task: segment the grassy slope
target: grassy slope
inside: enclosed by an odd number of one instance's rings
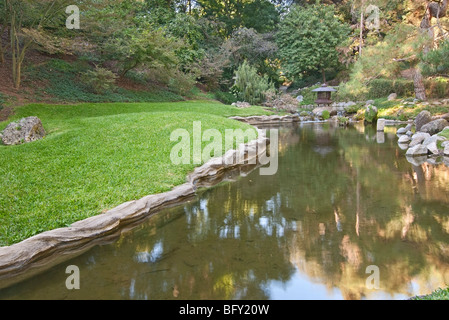
[[[225,118],[234,115],[268,114],[261,107],[241,109],[208,101],[186,101],[173,103],[119,103],[101,104],[55,105],[33,104],[16,109],[15,119],[33,115],[40,117],[48,133],[46,139],[19,146],[0,146],[0,216],[0,246],[9,245],[46,230],[66,226],[76,221],[105,211],[128,200],[137,199],[146,195],[165,191],[185,182],[186,175],[193,169],[194,165],[173,165],[170,160],[170,150],[178,142],[170,142],[170,133],[177,128],[185,128],[192,134],[193,121],[202,121],[202,129],[215,128],[223,132],[228,128],[248,129],[247,125]],[[0,126],[0,131],[8,124],[4,121]]]

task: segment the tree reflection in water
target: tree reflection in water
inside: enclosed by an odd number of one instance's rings
[[[341,129],[329,124],[305,124],[280,128],[279,169],[275,176],[261,176],[257,169],[245,177],[200,192],[198,200],[185,205],[165,210],[123,236],[115,243],[94,248],[85,254],[34,278],[0,292],[0,298],[8,298],[159,299],[270,299],[280,283],[285,295],[291,299],[303,299],[311,295],[307,286],[294,285],[298,279],[321,285],[327,288],[318,298],[336,298],[357,299],[382,297],[399,298],[429,292],[449,282],[449,169],[443,165],[411,165],[396,144],[392,127],[381,143],[376,143],[376,128],[364,127]],[[68,264],[77,264],[81,271],[81,290],[69,291],[63,286],[66,275],[64,271]],[[366,268],[371,264],[380,268],[380,290],[366,288]]]

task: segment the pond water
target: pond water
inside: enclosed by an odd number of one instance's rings
[[[0,290],[0,299],[404,299],[417,294],[425,294],[449,284],[449,170],[444,164],[434,165],[428,163],[413,165],[407,161],[402,150],[397,145],[396,128],[387,127],[385,135],[377,135],[373,127],[336,128],[330,124],[303,124],[279,128],[279,169],[275,175],[262,176],[257,169],[233,182],[224,182],[212,188],[200,191],[196,200],[162,211],[121,236],[116,242],[95,247],[83,254],[25,281]],[[67,265],[77,265],[80,271],[80,290],[68,290],[65,286]],[[370,275],[378,275],[378,288],[368,285],[376,283]],[[370,266],[377,268],[378,273],[371,272]]]

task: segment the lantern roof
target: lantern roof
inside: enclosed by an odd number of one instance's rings
[[[332,87],[328,87],[327,84],[323,83],[325,84],[323,84],[319,87],[311,91],[314,92],[333,92],[338,91]]]

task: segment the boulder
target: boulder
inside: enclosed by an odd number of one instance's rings
[[[426,139],[431,137],[430,134],[422,132],[417,132],[419,133],[415,133],[411,138],[411,141],[409,145],[409,147],[413,147],[419,144],[423,144],[421,143]]]
[[[234,103],[232,103],[232,106],[236,106],[238,108],[247,108],[252,106],[247,102],[242,102],[238,101]]]
[[[446,144],[444,147],[444,151],[443,152],[445,156],[449,156],[449,144]]]
[[[419,131],[428,133],[432,135],[433,135],[442,131],[445,127],[449,125],[449,122],[443,119],[438,119],[429,122],[421,127]]]
[[[406,153],[406,156],[413,157],[415,157],[427,155],[428,151],[427,147],[425,147],[421,145],[416,145],[416,146],[409,148]]]
[[[405,127],[402,127],[397,130],[397,134],[400,135],[406,134],[407,130],[408,131]]]
[[[399,144],[409,143],[411,140],[411,138],[407,135],[404,135],[400,136],[400,137],[398,141]]]
[[[433,141],[427,145],[427,148],[429,152],[435,155],[438,155],[440,153],[439,150],[437,146],[437,140],[435,140]]]
[[[414,122],[415,122],[416,130],[416,131],[420,131],[421,127],[426,124],[430,122],[432,118],[432,116],[429,111],[425,110],[424,110],[417,115]]]
[[[397,94],[395,93],[391,93],[388,97],[388,101],[391,101],[396,99],[397,98]]]
[[[2,143],[6,145],[16,145],[30,142],[42,139],[46,134],[41,121],[39,118],[32,116],[31,117],[23,118],[16,122],[11,122],[4,130],[0,136]]]

